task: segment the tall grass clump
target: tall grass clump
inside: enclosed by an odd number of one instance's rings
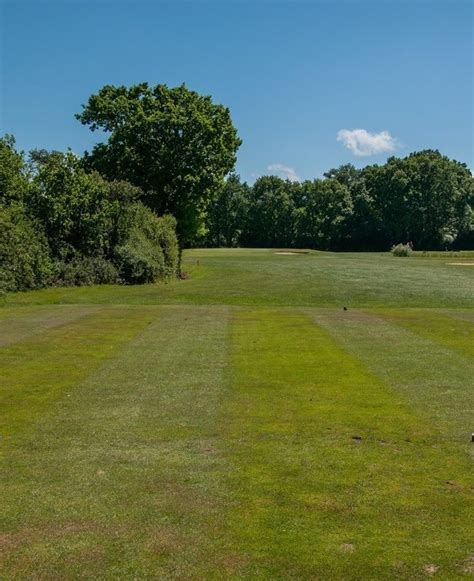
[[[413,251],[410,245],[408,244],[402,244],[400,243],[391,247],[391,252],[393,256],[402,257],[408,257],[412,255]]]

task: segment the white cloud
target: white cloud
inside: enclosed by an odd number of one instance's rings
[[[350,150],[354,154],[358,156],[365,156],[378,154],[386,152],[392,152],[397,148],[398,144],[397,140],[393,138],[388,131],[382,131],[378,133],[371,133],[364,129],[355,129],[351,130],[345,129],[341,129],[337,134],[337,140],[343,142],[344,146]]]
[[[298,176],[293,168],[280,164],[272,164],[267,166],[267,170],[273,172],[274,174],[289,180],[289,181],[294,182],[301,181],[299,176]]]

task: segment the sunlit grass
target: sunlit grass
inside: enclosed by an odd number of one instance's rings
[[[358,359],[350,355],[308,316],[292,312],[270,311],[241,311],[236,314],[233,335],[232,373],[234,389],[225,406],[227,421],[227,448],[235,466],[230,478],[236,505],[229,522],[236,536],[236,544],[244,549],[249,576],[263,574],[268,577],[325,578],[415,578],[422,574],[424,565],[434,562],[446,575],[460,573],[458,565],[469,552],[472,528],[471,466],[464,454],[443,443],[443,435],[423,410],[409,405],[403,394],[392,389]]]
[[[391,579],[470,578],[474,569],[474,520],[471,431],[474,411],[472,309],[473,269],[448,265],[438,258],[397,259],[389,255],[325,254],[275,255],[274,251],[198,250],[186,254],[186,266],[193,278],[164,285],[54,289],[11,296],[0,312],[1,530],[1,569],[5,579],[144,578]]]
[[[325,253],[312,251],[308,254],[280,255],[277,250],[221,249],[198,249],[185,252],[184,269],[190,273],[190,279],[154,285],[132,286],[101,286],[77,288],[61,288],[9,295],[7,305],[60,303],[71,304],[207,304],[280,306],[371,307],[432,307],[471,308],[474,289],[474,267],[457,266],[449,264],[453,260],[424,257],[403,259],[393,257],[390,253],[375,254]]]

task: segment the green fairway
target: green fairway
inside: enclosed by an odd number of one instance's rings
[[[468,579],[474,576],[474,444],[470,442],[474,426],[474,320],[473,315],[474,257],[468,253],[424,255],[398,259],[388,254],[277,253],[273,250],[188,250],[184,265],[191,278],[157,285],[60,288],[8,295],[0,312],[1,579],[171,579],[425,579]]]
[[[77,288],[58,288],[10,295],[6,304],[47,304],[54,303],[77,304],[212,304],[275,306],[305,306],[400,307],[471,308],[474,282],[474,252],[456,253],[434,253],[433,257],[423,254],[406,259],[393,257],[388,254],[321,253],[317,252],[279,254],[276,250],[220,249],[187,251],[183,268],[191,274],[190,280],[171,282],[167,284],[136,286],[101,286]]]

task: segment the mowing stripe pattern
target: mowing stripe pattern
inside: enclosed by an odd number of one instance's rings
[[[150,321],[150,313],[116,307],[103,307],[98,310],[93,309],[91,315],[77,310],[69,324],[54,327],[32,336],[27,340],[14,343],[0,349],[0,367],[1,371],[0,394],[0,428],[2,436],[1,448],[14,442],[13,437],[19,438],[21,430],[33,428],[31,424],[45,412],[53,402],[99,367],[105,360],[117,354],[118,350]]]
[[[234,467],[228,481],[237,504],[228,517],[229,534],[233,535],[234,545],[243,548],[240,563],[245,576],[272,578],[371,579],[416,578],[424,576],[423,569],[433,562],[447,576],[462,576],[462,564],[472,552],[472,497],[470,465],[465,454],[455,452],[439,438],[436,427],[414,411],[376,375],[349,353],[307,315],[289,310],[241,310],[234,317],[232,340],[232,372],[233,396],[226,407],[225,428],[227,451]]]
[[[469,398],[462,386],[469,368],[464,322],[454,318],[455,334],[450,329],[450,314],[435,316],[427,337],[413,313],[400,316],[395,310],[373,313],[351,310],[168,305],[102,307],[65,325],[52,326],[0,349],[5,457],[1,472],[1,566],[7,579],[39,578],[162,579],[422,579],[434,568],[445,578],[464,578],[473,559],[473,501],[472,464],[459,438],[468,420]],[[433,363],[433,355],[444,364],[438,369]]]
[[[450,439],[456,444],[472,450],[470,439],[474,414],[474,390],[470,388],[474,374],[474,359],[470,356],[471,350],[472,323],[461,321],[430,312],[379,311],[375,313],[353,310],[346,312],[322,309],[310,311],[315,321],[321,325],[350,353],[364,363],[388,385],[398,392],[412,406],[433,423],[440,439]]]
[[[206,556],[214,551],[212,541],[221,522],[221,459],[217,445],[216,416],[224,391],[223,375],[226,357],[227,309],[165,308],[135,309],[142,331],[115,357],[90,370],[90,374],[48,409],[23,440],[10,450],[2,478],[3,546],[3,569],[9,578],[25,578],[33,571],[40,578],[176,578],[193,574],[202,578],[207,569]],[[71,366],[70,351],[56,352],[55,363]],[[74,354],[85,366],[92,353],[76,351],[81,346],[72,344]],[[96,321],[110,334],[115,322]],[[121,324],[131,325],[132,311]],[[89,347],[100,348],[100,344],[90,343]],[[89,337],[91,329],[81,328]]]
[[[24,307],[18,313],[18,309],[10,309],[6,308],[0,310],[0,347],[27,339],[44,332],[54,327],[63,326],[98,310],[100,307],[90,306],[62,306],[58,305],[53,307]]]

